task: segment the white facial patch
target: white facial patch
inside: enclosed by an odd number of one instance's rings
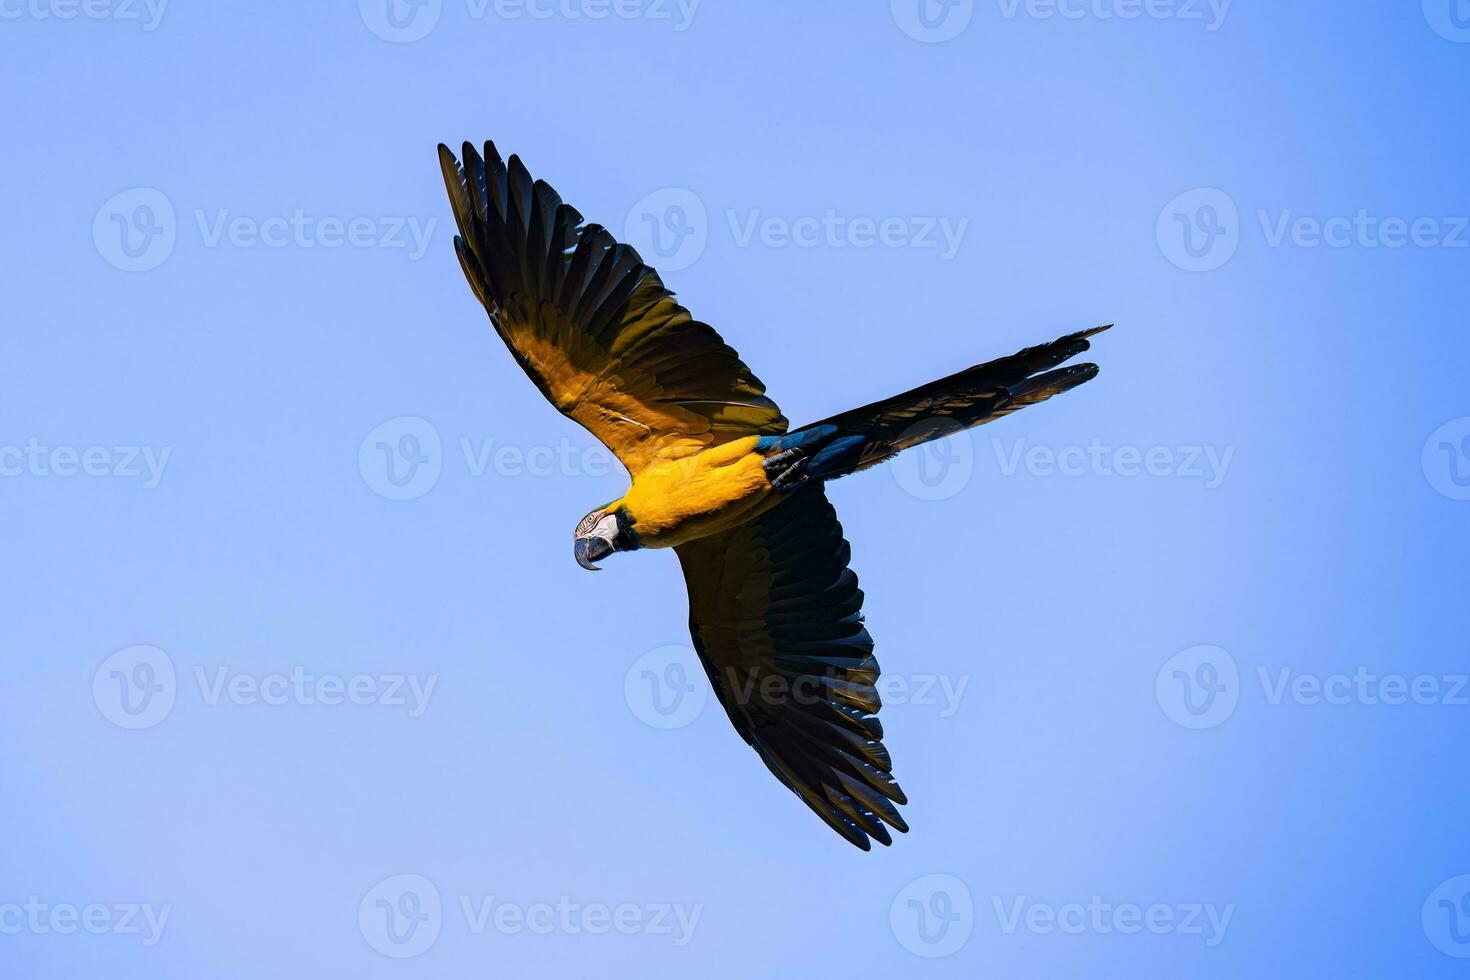
[[[600,538],[607,541],[609,545],[613,545],[618,533],[618,528],[616,516],[612,514],[608,514],[599,521],[588,536]]]

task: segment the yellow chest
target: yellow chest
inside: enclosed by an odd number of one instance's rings
[[[733,528],[750,520],[778,502],[777,492],[772,489],[763,467],[763,457],[754,451],[757,437],[751,436],[724,444],[684,458],[650,466],[639,473],[622,502],[633,519],[642,547],[670,547]]]

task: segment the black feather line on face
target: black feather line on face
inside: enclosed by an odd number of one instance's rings
[[[617,528],[617,538],[620,550],[634,550],[641,547],[641,542],[639,536],[634,527],[635,520],[625,507],[619,507],[614,512]]]

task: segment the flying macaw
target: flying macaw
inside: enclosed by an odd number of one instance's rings
[[[908,828],[896,805],[907,803],[882,740],[873,643],[861,615],[863,596],[849,562],[849,547],[823,485],[935,438],[994,419],[1082,384],[1097,375],[1096,364],[1058,365],[1089,349],[1089,338],[1107,326],[1074,333],[793,431],[759,380],[710,326],[694,319],[634,249],[583,217],[513,155],[506,164],[489,141],[482,155],[465,142],[460,163],[442,143],[437,149],[458,228],[455,249],[469,284],[516,361],[550,402],[605,444],[627,468],[632,482],[624,496],[591,510],[574,528],[574,556],[585,569],[614,552],[673,547],[685,574],[694,647],[734,728],[778,778],[838,834],[861,849],[892,842],[885,823],[904,833]]]

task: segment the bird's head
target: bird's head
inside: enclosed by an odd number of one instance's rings
[[[580,522],[574,532],[574,555],[579,565],[590,570],[600,570],[595,563],[613,552],[633,550],[639,547],[638,536],[626,507],[615,502],[589,512]]]

